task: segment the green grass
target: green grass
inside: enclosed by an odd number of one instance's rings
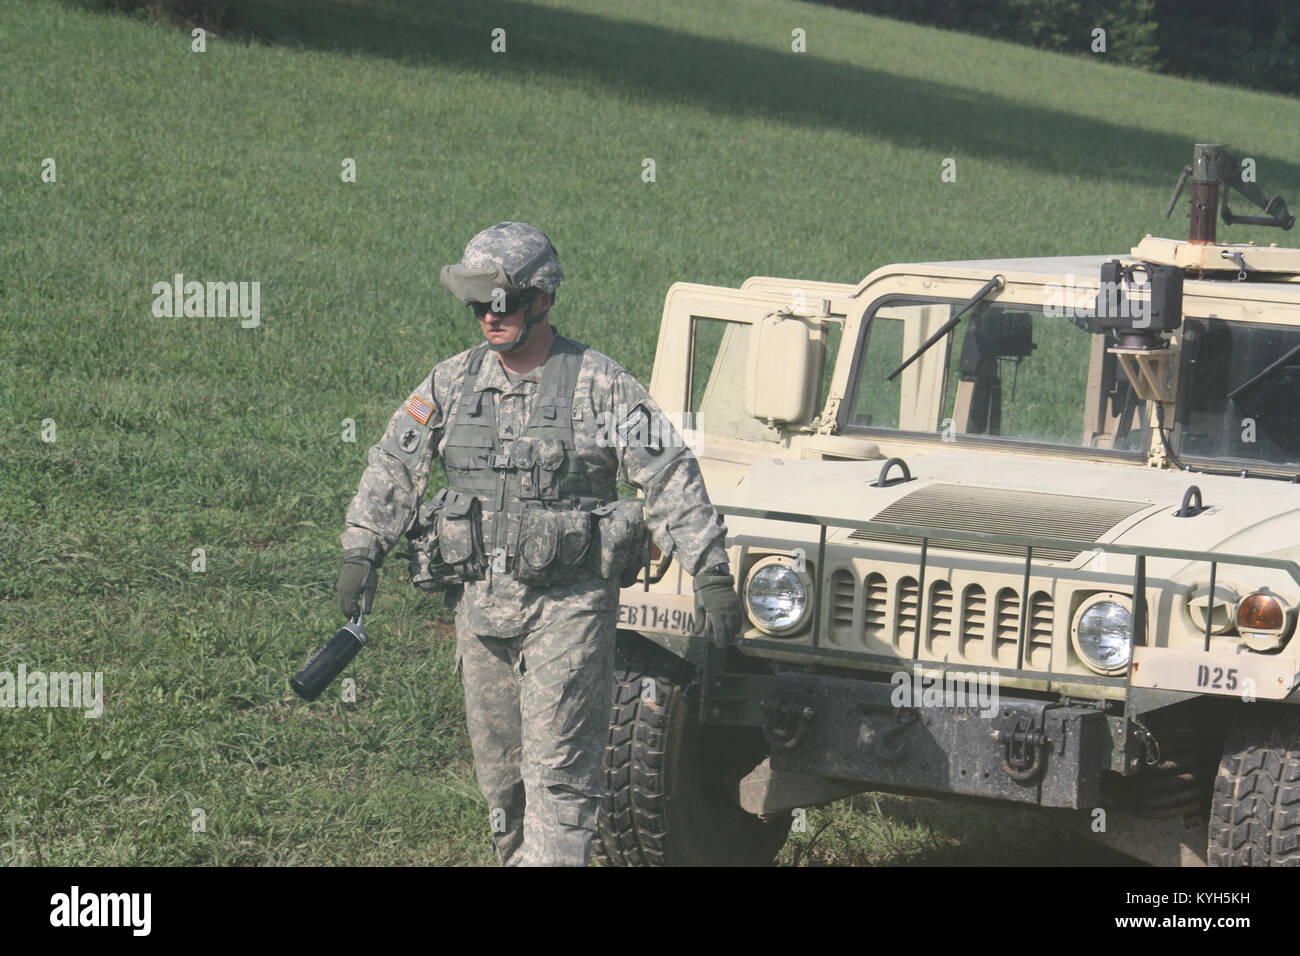
[[[473,343],[476,329],[436,279],[472,233],[503,218],[533,221],[551,234],[570,274],[552,317],[563,331],[613,355],[648,382],[664,293],[675,279],[736,285],[752,273],[853,281],[888,261],[1120,251],[1149,231],[1182,234],[1157,216],[1194,141],[1225,142],[1258,159],[1260,184],[1293,200],[1300,191],[1300,107],[1294,99],[1228,90],[784,0],[547,3],[269,0],[248,14],[247,36],[216,38],[198,55],[184,33],[51,0],[0,4],[0,568],[0,667],[104,670],[107,701],[100,721],[59,710],[2,712],[0,858],[55,864],[304,863],[492,863],[485,809],[474,783],[445,611],[405,586],[396,560],[384,572],[354,704],[296,701],[286,679],[338,623],[331,599],[343,513],[382,425],[436,361]],[[990,845],[1035,861],[1057,840],[995,810],[910,810],[925,803],[884,797],[812,812],[807,840],[828,821],[812,848],[791,841],[785,862],[979,862]],[[150,286],[179,272],[191,279],[261,281],[261,327],[243,330],[236,319],[154,319]],[[792,28],[806,28],[810,53],[789,53]],[[489,53],[489,31],[507,28],[508,53]],[[358,182],[340,182],[342,158],[357,159]],[[957,159],[957,182],[939,182],[944,157]],[[57,183],[40,182],[42,158],[56,159]],[[356,420],[357,443],[340,441],[344,418]],[[206,572],[191,572],[193,549],[206,548]],[[656,160],[657,182],[640,180],[645,157]],[[43,419],[55,420],[57,442],[40,441]],[[206,833],[191,832],[194,809],[206,811]]]

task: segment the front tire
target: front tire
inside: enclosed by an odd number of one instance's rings
[[[1300,716],[1287,711],[1263,709],[1238,723],[1226,741],[1215,784],[1208,838],[1208,861],[1211,866],[1300,866]]]
[[[757,728],[702,727],[688,703],[687,691],[693,675],[689,666],[638,635],[620,631],[616,655],[614,700],[604,761],[606,792],[602,801],[595,852],[605,866],[769,866],[785,842],[791,820],[786,815],[769,821],[745,812],[725,795],[767,755],[761,732]]]

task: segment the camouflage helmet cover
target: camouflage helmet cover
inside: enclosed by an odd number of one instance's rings
[[[464,302],[487,302],[493,300],[494,289],[502,289],[507,295],[534,288],[553,294],[564,279],[557,252],[547,236],[534,226],[520,222],[501,222],[478,233],[467,244],[460,262],[442,267],[441,280],[451,293]]]

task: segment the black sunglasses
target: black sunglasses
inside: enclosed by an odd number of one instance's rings
[[[503,316],[513,314],[523,307],[532,303],[537,297],[536,293],[529,292],[507,297],[502,310],[496,313]],[[477,319],[483,319],[489,311],[494,311],[490,302],[474,302],[466,303]]]

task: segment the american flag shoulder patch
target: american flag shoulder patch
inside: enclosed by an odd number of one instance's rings
[[[409,414],[423,425],[427,423],[433,411],[433,407],[426,403],[416,395],[412,395],[409,400],[406,407]]]

